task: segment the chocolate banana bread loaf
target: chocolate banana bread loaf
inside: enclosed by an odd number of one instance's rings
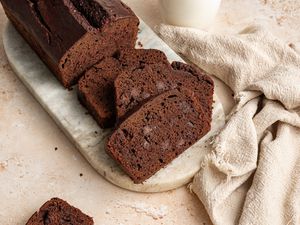
[[[169,163],[207,133],[210,129],[210,120],[205,114],[198,98],[195,93],[182,87],[181,89],[174,89],[163,93],[146,103],[139,109],[125,120],[112,135],[109,139],[107,145],[107,151],[110,156],[118,162],[123,169],[132,179],[136,183],[141,183],[150,177]]]
[[[188,88],[194,91],[195,95],[200,101],[203,109],[210,119],[211,119],[214,88],[214,84],[212,79],[202,71],[198,70],[192,66],[178,62],[174,62],[172,65],[174,69],[168,67],[162,64],[146,65],[133,71],[122,71],[116,79],[114,83],[115,89],[116,114],[119,121],[123,121],[129,113],[149,98],[168,90],[183,86]]]
[[[83,213],[78,209],[70,205],[66,202],[62,200],[57,198],[53,198],[45,203],[39,210],[40,211],[35,212],[26,224],[27,225],[93,225],[94,223],[92,218],[87,215]]]
[[[119,0],[20,0],[0,0],[7,16],[16,28],[34,50],[53,72],[65,87],[69,87],[77,82],[82,73],[88,68],[100,61],[103,57],[112,55],[121,48],[130,48],[135,46],[137,36],[139,21],[131,9],[124,4]]]
[[[105,58],[99,63],[95,65],[85,73],[85,74],[80,80],[78,84],[79,98],[82,104],[87,107],[88,110],[102,128],[107,128],[112,127],[115,123],[115,113],[114,90],[114,81],[120,72],[124,70],[132,71],[145,66],[158,63],[162,63],[167,67],[171,68],[169,63],[164,53],[158,50],[150,49],[126,49],[116,54],[115,58],[111,57]]]

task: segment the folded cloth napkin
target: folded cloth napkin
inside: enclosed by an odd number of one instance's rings
[[[226,83],[234,91],[236,104],[230,115],[227,123],[213,141],[211,153],[206,156],[201,169],[194,178],[192,185],[192,189],[203,203],[212,221],[216,225],[248,224],[266,225],[300,224],[300,55],[293,44],[286,44],[262,28],[254,26],[248,27],[236,35],[211,34],[197,29],[176,27],[165,25],[161,25],[156,29],[163,39],[176,51],[182,54],[189,60]]]

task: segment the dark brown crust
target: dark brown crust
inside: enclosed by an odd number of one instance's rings
[[[131,10],[118,0],[98,0],[99,4],[93,0],[58,0],[54,2],[54,0],[43,1],[39,0],[0,0],[7,15],[20,33],[41,58],[48,66],[62,83],[65,87],[69,87],[76,82],[84,70],[101,60],[105,56],[112,55],[120,48],[134,47],[137,36],[139,20]],[[85,5],[93,2],[89,7]],[[75,2],[79,3],[74,5]]]
[[[113,126],[116,123],[114,93],[114,81],[115,79],[121,71],[126,69],[131,71],[144,66],[146,64],[164,63],[167,67],[171,67],[164,53],[158,50],[150,49],[127,49],[122,51],[114,58],[106,58],[86,72],[79,82],[79,99],[82,104],[87,107],[88,110],[97,122],[102,128],[108,128]]]
[[[41,207],[38,212],[35,212],[31,217],[26,224],[27,225],[93,225],[94,223],[92,218],[87,215],[83,213],[78,209],[70,205],[65,201],[62,200],[58,198],[54,198],[44,203]]]
[[[194,93],[184,88],[178,90],[176,89],[165,92],[144,104],[143,106],[124,121],[112,135],[109,139],[107,145],[107,152],[123,169],[132,179],[136,183],[141,183],[153,175],[159,170],[168,164],[206,134],[210,129],[210,121],[206,116],[199,101]]]

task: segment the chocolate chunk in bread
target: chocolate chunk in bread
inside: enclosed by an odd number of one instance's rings
[[[24,0],[0,0],[7,16],[24,38],[53,72],[65,87],[69,87],[77,82],[79,78],[85,70],[101,60],[104,57],[114,55],[119,49],[126,48],[134,48],[137,36],[139,20],[129,8],[119,0]]]
[[[35,212],[26,224],[27,225],[93,225],[94,223],[92,218],[87,215],[83,213],[78,209],[70,205],[66,202],[58,198],[53,198],[45,203],[39,210],[40,211]]]
[[[115,114],[114,91],[114,80],[122,70],[127,70],[131,71],[144,66],[146,64],[150,65],[151,64],[162,63],[169,67],[170,67],[169,63],[164,53],[158,50],[148,49],[149,50],[141,49],[129,49],[121,51],[117,54],[116,58],[111,58],[113,57],[106,58],[99,63],[95,65],[85,73],[85,75],[79,80],[79,98],[82,104],[87,107],[88,111],[92,114],[94,118],[102,128],[107,128],[112,127],[115,123]]]
[[[210,129],[210,120],[205,114],[198,98],[195,93],[189,90],[183,88],[181,89],[174,89],[161,94],[143,105],[123,122],[114,132],[109,139],[107,145],[107,152],[115,160],[132,179],[136,183],[141,183],[153,175],[159,170],[164,167],[174,159],[206,134]]]
[[[214,84],[211,78],[207,75],[201,72],[201,73],[191,66],[179,62],[172,64],[175,69],[170,68],[162,64],[146,65],[133,71],[122,71],[116,79],[114,85],[115,89],[116,114],[119,121],[123,121],[131,111],[138,107],[143,102],[149,98],[157,95],[167,90],[168,90],[183,86],[188,88],[194,91],[196,96],[201,102],[203,109],[210,119],[211,118],[212,110],[212,105],[214,89]],[[183,67],[176,67],[177,64]],[[189,70],[185,68],[191,68]]]

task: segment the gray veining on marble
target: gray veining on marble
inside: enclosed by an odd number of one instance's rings
[[[206,153],[209,152],[207,141],[218,129],[224,125],[225,118],[222,106],[216,95],[214,105],[212,131],[181,155],[165,168],[161,170],[143,184],[138,185],[134,184],[131,180],[105,152],[105,141],[111,130],[102,130],[96,123],[90,115],[86,114],[86,109],[78,102],[76,94],[76,88],[71,91],[65,90],[51,73],[45,65],[32,50],[14,28],[11,23],[8,23],[3,37],[4,47],[10,64],[14,71],[35,97],[55,121],[97,172],[113,183],[126,189],[142,192],[158,192],[173,189],[181,186],[189,182],[200,167],[201,161]],[[175,53],[145,24],[141,21],[139,36],[139,40],[143,45],[144,48],[155,48],[164,51],[168,57],[170,61],[176,60],[181,61],[182,59]]]

